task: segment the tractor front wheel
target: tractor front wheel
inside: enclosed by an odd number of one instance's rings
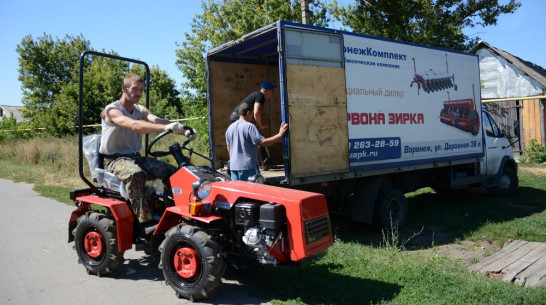
[[[99,276],[107,274],[114,273],[124,261],[123,256],[124,253],[118,251],[118,245],[116,235],[116,229],[115,222],[104,214],[93,212],[88,212],[78,219],[78,223],[73,232],[75,244],[74,246],[79,258],[79,263],[83,264],[88,273]]]
[[[222,285],[221,278],[225,270],[225,264],[223,256],[221,255],[220,245],[211,238],[211,236],[196,226],[181,224],[166,231],[165,239],[160,246],[161,255],[160,268],[162,268],[166,281],[175,291],[178,297],[184,297],[193,300],[209,297]]]

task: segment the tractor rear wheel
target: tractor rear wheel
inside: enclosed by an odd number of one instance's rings
[[[119,253],[118,247],[115,222],[103,214],[95,212],[88,212],[79,218],[77,226],[73,231],[74,239],[75,243],[74,247],[79,257],[79,263],[83,264],[89,274],[95,274],[98,276],[114,273],[124,261],[123,256],[124,252]]]
[[[209,297],[219,288],[222,283],[221,279],[226,267],[223,256],[221,254],[220,245],[210,237],[211,236],[196,226],[181,224],[166,231],[165,239],[160,246],[161,255],[160,268],[162,268],[167,284],[171,286],[175,291],[178,297],[184,297],[193,300]]]

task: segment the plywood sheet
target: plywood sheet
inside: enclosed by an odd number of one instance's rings
[[[229,117],[237,105],[252,92],[259,90],[262,82],[268,80],[279,85],[279,73],[277,67],[262,65],[254,65],[234,63],[216,62],[210,62],[210,100],[212,112],[210,113],[213,138],[213,145],[216,150],[216,158],[217,162],[216,166],[221,166],[221,162],[229,160],[229,156],[227,152],[225,138],[225,132],[229,124]],[[268,125],[267,129],[262,131],[265,137],[269,137],[274,133],[278,132],[281,121],[280,99],[279,90],[277,89],[274,96],[267,101],[262,112],[263,123]],[[273,159],[279,164],[282,163],[282,143],[272,145],[269,149]]]
[[[291,177],[296,178],[349,171],[348,134],[347,113],[345,87],[345,74],[343,68],[324,67],[300,65],[287,65],[287,72],[288,109],[289,125]]]
[[[476,264],[469,266],[469,270],[476,271],[483,274],[502,279],[503,281],[512,282],[522,286],[533,286],[546,288],[546,244],[544,243],[517,240],[509,243],[500,251],[484,260]]]

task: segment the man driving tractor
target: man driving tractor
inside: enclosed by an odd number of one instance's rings
[[[114,174],[126,184],[128,196],[134,212],[142,229],[155,225],[146,196],[146,181],[149,176],[163,180],[166,191],[170,191],[169,177],[176,172],[177,168],[171,164],[146,156],[141,156],[139,152],[142,147],[142,134],[146,134],[170,130],[176,134],[184,134],[187,138],[195,139],[196,134],[184,129],[182,124],[157,117],[142,105],[137,105],[144,91],[144,80],[140,75],[130,74],[124,78],[122,89],[122,96],[119,100],[107,105],[101,113],[102,134],[99,152],[103,155],[105,170]]]

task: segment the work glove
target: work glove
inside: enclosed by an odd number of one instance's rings
[[[197,131],[194,129],[191,130],[187,129],[184,132],[184,136],[185,136],[191,141],[193,141],[197,139]]]
[[[165,125],[165,131],[167,131],[169,130],[176,134],[184,134],[185,130],[184,131],[183,125],[177,122],[173,122],[175,123],[172,123]]]

